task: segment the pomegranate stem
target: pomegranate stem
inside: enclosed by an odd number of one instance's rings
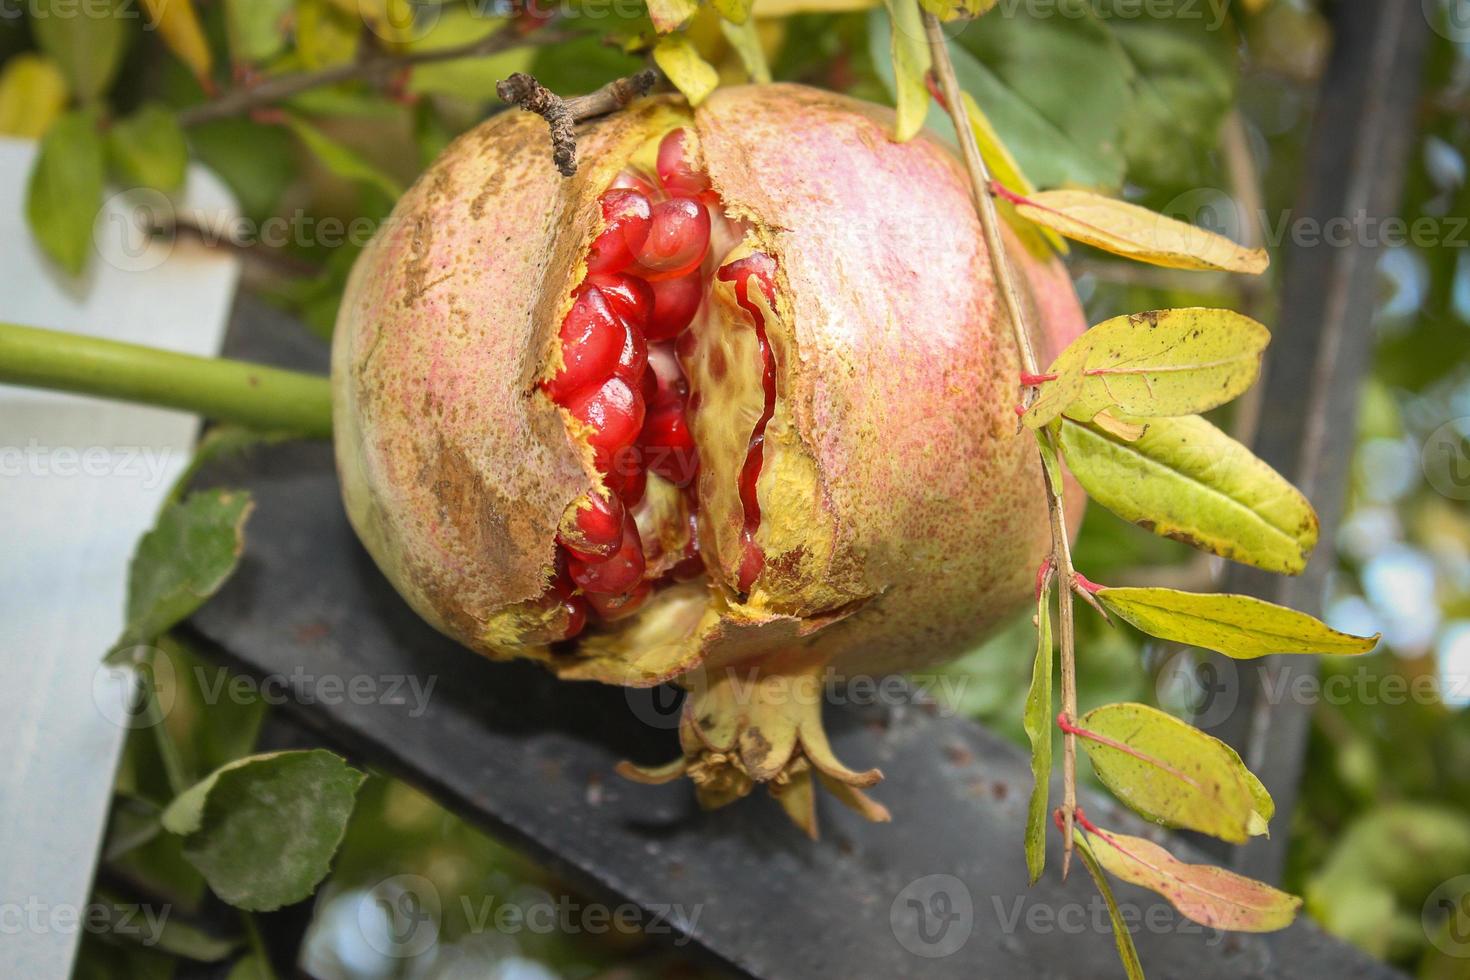
[[[331,435],[331,390],[327,378],[234,360],[200,357],[132,344],[68,333],[0,323],[0,382],[65,391],[195,412],[213,419],[241,424],[256,429],[325,438]]]
[[[935,72],[944,96],[942,100],[951,117],[972,184],[972,198],[982,227],[994,275],[1001,293],[1019,349],[1023,376],[1037,377],[1038,368],[1019,297],[1001,235],[999,218],[992,194],[993,182],[968,119],[940,21],[933,13],[922,13]],[[1071,583],[1075,581],[1060,485],[1052,485],[1047,465],[1043,465],[1052,533],[1052,563],[1060,581],[1067,584],[1058,590],[1059,643],[1063,712],[1069,719],[1077,716],[1074,609]],[[1064,735],[1063,771],[1064,777],[1063,827],[1063,879],[1068,875],[1073,851],[1074,824],[1077,813],[1076,767],[1077,757],[1076,734],[1069,732]],[[1038,434],[1054,455],[1061,455],[1054,431],[1046,430]],[[1034,387],[1023,387],[1023,407],[1029,407],[1038,393]]]

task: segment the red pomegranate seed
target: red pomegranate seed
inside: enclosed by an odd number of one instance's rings
[[[577,392],[566,401],[565,406],[574,418],[593,429],[589,441],[596,451],[599,467],[605,471],[619,449],[634,443],[644,420],[645,408],[642,396],[622,379],[614,377],[595,388],[586,388]]]
[[[585,562],[573,556],[568,559],[568,570],[573,582],[586,593],[617,596],[629,592],[639,584],[645,571],[645,564],[639,532],[631,515],[625,514],[622,543],[616,553],[609,558],[598,562]]]
[[[649,344],[648,357],[648,369],[643,378],[642,391],[648,412],[674,403],[682,407],[688,396],[688,385],[671,344],[665,343]]]
[[[632,188],[614,188],[604,193],[600,200],[605,229],[591,245],[588,257],[588,271],[594,273],[608,273],[620,271],[629,265],[643,246],[651,228],[651,208],[647,197]]]
[[[659,178],[664,187],[672,194],[694,197],[709,189],[710,183],[708,176],[697,168],[697,139],[684,128],[678,128],[665,135],[659,146],[656,167]]]
[[[632,507],[642,499],[646,488],[646,469],[640,448],[635,444],[620,448],[611,455],[603,472],[605,485],[622,500],[625,507]]]
[[[577,290],[572,308],[563,320],[559,334],[564,365],[555,377],[543,387],[557,403],[563,403],[577,391],[593,386],[611,376],[617,367],[627,341],[627,328],[616,317],[600,291],[594,287],[584,285]]]
[[[675,401],[648,412],[640,438],[640,443],[649,470],[681,488],[691,484],[698,471],[697,450],[681,404]]]
[[[642,331],[630,325],[624,324],[624,341],[613,376],[623,379],[634,389],[639,389],[648,367],[648,348]]]
[[[653,206],[647,235],[640,248],[636,249],[636,274],[651,281],[681,277],[694,270],[704,258],[709,246],[711,224],[708,212],[704,205],[691,198],[679,197],[662,201]]]
[[[585,598],[591,607],[603,620],[614,621],[626,617],[638,611],[646,602],[652,591],[652,583],[643,582],[629,592],[620,595],[612,596],[589,592]]]
[[[586,626],[589,608],[586,598],[574,592],[575,586],[565,568],[565,560],[559,555],[558,562],[559,568],[557,576],[539,601],[540,607],[550,612],[560,608],[565,612],[568,622],[562,638],[569,639],[579,634]]]
[[[612,494],[605,496],[594,492],[573,503],[564,516],[556,540],[570,554],[582,560],[591,562],[605,559],[615,554],[622,543],[624,507],[620,499]]]
[[[634,276],[623,273],[601,273],[588,276],[589,281],[599,289],[615,314],[630,326],[646,332],[655,307],[655,290],[650,284]]]
[[[652,178],[647,175],[645,171],[632,169],[620,172],[610,185],[611,189],[633,189],[652,201],[658,196],[658,191]]]
[[[673,338],[688,327],[698,310],[704,294],[704,285],[698,269],[683,277],[660,280],[650,284],[653,300],[651,317],[645,329],[647,338],[651,342]]]

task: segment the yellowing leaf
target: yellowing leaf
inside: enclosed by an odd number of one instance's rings
[[[752,13],[759,18],[784,18],[803,13],[838,13],[864,11],[879,6],[882,0],[755,0]]]
[[[997,0],[919,0],[923,8],[943,21],[951,21],[962,17],[967,18],[977,17],[987,12],[995,6]]]
[[[1318,521],[1309,503],[1293,486],[1243,446],[1197,415],[1149,420],[1146,433],[1129,444],[1093,425],[1063,418],[1060,433],[1061,448],[1068,467],[1092,499],[1125,519],[1148,529],[1234,561],[1275,572],[1300,574],[1318,538]]]
[[[1265,932],[1280,930],[1291,924],[1301,903],[1301,899],[1259,882],[1218,867],[1190,864],[1178,860],[1161,847],[1147,840],[1089,827],[1088,840],[1100,865],[1118,878],[1154,891],[1169,901],[1186,918],[1206,926],[1230,931]]]
[[[212,54],[192,0],[143,0],[143,4],[149,15],[152,27],[158,31],[164,43],[190,70],[206,89],[211,88]]]
[[[65,108],[68,93],[66,80],[55,62],[47,57],[24,51],[10,58],[0,72],[0,134],[35,139],[41,137]]]
[[[654,50],[654,59],[658,66],[689,102],[691,106],[698,106],[715,90],[719,81],[718,72],[703,59],[687,37],[680,35],[661,38]]]
[[[1049,816],[1048,797],[1050,775],[1052,766],[1052,696],[1053,650],[1050,605],[1053,584],[1049,580],[1037,599],[1037,619],[1038,641],[1030,686],[1024,706],[1023,726],[1030,742],[1032,753],[1031,760],[1034,783],[1029,802],[1025,838],[1025,853],[1030,881],[1034,885],[1044,871],[1046,829]]]
[[[1098,591],[1097,598],[1111,611],[1144,632],[1160,638],[1216,651],[1238,659],[1252,659],[1274,654],[1309,654],[1356,655],[1371,652],[1380,636],[1364,637],[1338,632],[1310,615],[1249,596],[1192,593],[1162,588],[1111,588]]]
[[[1106,904],[1120,960],[1128,980],[1144,980],[1144,974],[1129,927],[1121,915],[1107,878],[1081,831],[1074,829],[1074,841],[1076,849]]]
[[[1107,410],[1103,410],[1094,415],[1091,421],[1098,428],[1124,442],[1135,442],[1146,432],[1148,427],[1146,423],[1135,422],[1118,417]]]
[[[722,19],[720,23],[722,34],[739,58],[750,80],[759,83],[769,83],[772,79],[771,73],[754,19],[738,25]]]
[[[1048,374],[1068,376],[1060,394],[1046,400],[1041,411],[1034,405],[1024,420],[1032,428],[1050,422],[1059,399],[1071,398],[1059,411],[1085,422],[1107,408],[1126,415],[1154,417],[1188,415],[1207,411],[1236,398],[1253,384],[1259,373],[1261,356],[1270,339],[1270,332],[1257,321],[1229,310],[1198,308],[1153,311],[1112,318],[1091,328],[1056,359]]]
[[[749,21],[753,0],[711,0],[711,5],[723,19],[738,25],[742,25]]]
[[[1113,704],[1093,710],[1077,721],[1077,734],[1101,781],[1124,803],[1145,817],[1166,826],[1190,829],[1238,844],[1250,839],[1254,828],[1263,827],[1275,810],[1268,794],[1261,809],[1244,764],[1231,747],[1162,711],[1142,704]]]
[[[926,80],[932,61],[917,0],[884,0],[890,14],[892,59],[894,68],[897,109],[894,138],[904,143],[917,135],[922,128],[928,111],[929,95]]]
[[[1082,190],[1054,190],[1025,195],[996,186],[997,194],[1014,205],[1020,215],[1075,240],[1130,258],[1170,268],[1217,270],[1258,274],[1266,269],[1270,260],[1264,249],[1246,249],[1224,237],[1128,203]]]
[[[961,91],[961,100],[976,140],[977,146],[991,176],[1005,185],[1022,189],[1024,193],[1031,193],[1035,188],[998,134],[990,120],[969,92]],[[1052,230],[1020,218],[1009,201],[999,200],[998,209],[1029,250],[1040,256],[1048,256],[1047,244],[1063,253],[1069,252],[1065,240]]]
[[[657,32],[665,34],[676,30],[693,17],[698,8],[697,0],[646,0],[649,15]]]

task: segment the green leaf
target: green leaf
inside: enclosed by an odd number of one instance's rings
[[[352,16],[325,0],[297,0],[295,11],[295,29],[296,51],[307,69],[317,70],[352,61],[357,55],[364,31],[365,23],[360,14]]]
[[[1291,924],[1301,903],[1301,899],[1259,882],[1218,867],[1182,863],[1158,845],[1144,839],[1089,827],[1088,840],[1100,865],[1118,878],[1153,891],[1165,898],[1186,918],[1206,926],[1229,931],[1268,932],[1282,929]]]
[[[300,117],[289,113],[285,115],[286,124],[316,158],[332,173],[345,179],[361,182],[379,189],[390,198],[397,199],[402,193],[402,187],[396,180],[349,148],[339,143]]]
[[[1049,577],[1037,600],[1037,648],[1023,714],[1023,726],[1031,746],[1031,763],[1034,783],[1029,802],[1025,838],[1025,853],[1030,883],[1034,885],[1044,872],[1046,830],[1049,817],[1048,795],[1052,764],[1053,650],[1051,614],[1050,607],[1054,581]]]
[[[1263,828],[1274,813],[1274,804],[1266,794],[1262,802],[1251,784],[1254,780],[1235,751],[1224,743],[1162,711],[1142,704],[1112,704],[1093,710],[1077,721],[1077,734],[1101,782],[1123,802],[1144,817],[1166,826],[1194,830],[1233,843],[1245,843],[1257,828]]]
[[[1160,588],[1104,588],[1096,596],[1104,606],[1140,630],[1152,636],[1219,652],[1237,659],[1252,659],[1275,654],[1319,654],[1348,656],[1369,653],[1381,636],[1362,637],[1336,631],[1312,616],[1247,595],[1199,594]]]
[[[1128,925],[1123,919],[1106,876],[1081,831],[1074,830],[1074,841],[1077,852],[1104,900],[1108,910],[1116,946],[1128,980],[1144,980],[1144,973]]]
[[[296,0],[225,0],[225,13],[228,41],[232,57],[236,63],[253,63],[266,61],[278,54],[285,48],[289,27],[288,20]]]
[[[998,0],[920,0],[923,9],[946,22],[962,18],[974,18],[982,15],[994,7]]]
[[[97,131],[95,117],[91,112],[73,111],[58,118],[44,136],[28,183],[26,211],[28,224],[43,250],[67,272],[76,277],[83,271],[92,248],[93,226],[102,203],[105,175],[103,142]]]
[[[247,911],[269,911],[308,897],[329,871],[330,862],[343,837],[364,774],[346,765],[342,759],[322,749],[257,755],[225,765],[176,798],[164,812],[163,823],[171,832],[185,836],[184,853],[222,900]]]
[[[24,51],[9,58],[0,71],[0,134],[33,139],[41,138],[64,109],[67,101],[67,83],[53,59]]]
[[[1110,408],[1127,415],[1153,417],[1189,415],[1207,411],[1238,397],[1256,381],[1263,352],[1270,339],[1270,332],[1256,320],[1226,309],[1185,308],[1119,316],[1094,326],[1075,341],[1053,363],[1048,373],[1059,376],[1042,387],[1055,385],[1063,389],[1059,396],[1039,398],[1043,411],[1034,404],[1024,419],[1028,426],[1039,427],[1054,419],[1058,402],[1066,401],[1061,411],[1083,422]]]
[[[1111,190],[1120,186],[1126,169],[1122,151],[1123,121],[1131,103],[1134,69],[1104,18],[1099,18],[1091,0],[1059,0],[1042,4],[1018,3],[1014,9],[980,19],[960,32],[951,48],[961,47],[968,57],[955,59],[960,83],[986,111],[1030,178],[1043,187],[1077,186]]]
[[[1168,12],[1155,16],[1110,17],[1106,20],[1134,69],[1130,83],[1133,98],[1121,121],[1122,145],[1132,180],[1151,186],[1191,187],[1209,179],[1209,152],[1218,145],[1220,127],[1235,98],[1235,34],[1210,23],[1211,18],[1187,15],[1182,4],[1152,5]],[[1114,5],[1130,3],[1134,0],[1110,0]]]
[[[108,130],[107,149],[113,168],[126,182],[167,192],[176,190],[183,185],[188,162],[188,152],[184,134],[173,112],[159,104],[148,104],[129,117],[118,121]]]
[[[113,651],[149,643],[192,613],[226,581],[236,567],[243,545],[243,527],[253,506],[248,492],[217,489],[196,492],[181,502],[168,504],[155,525],[140,541],[130,567],[126,626]]]
[[[1062,454],[1071,471],[1092,499],[1121,517],[1152,531],[1235,561],[1278,573],[1301,573],[1318,538],[1318,521],[1308,501],[1276,472],[1210,423],[1196,416],[1150,420],[1147,431],[1135,442],[1126,442],[1091,425],[1063,418],[1060,433]]]
[[[124,0],[94,0],[82,11],[75,0],[34,0],[30,25],[37,44],[60,68],[72,92],[84,106],[106,94],[116,76],[131,37],[129,11]]]
[[[452,95],[470,99],[485,100],[496,98],[495,86],[501,80],[516,72],[529,72],[536,55],[536,46],[526,45],[494,54],[418,65],[409,77],[408,90],[415,93]],[[500,32],[509,24],[509,18],[482,17],[468,9],[452,8],[442,11],[432,30],[408,46],[411,51],[429,51],[473,43]]]
[[[711,5],[724,21],[738,25],[744,25],[749,22],[751,9],[755,0],[711,0]]]
[[[660,38],[652,54],[657,65],[692,106],[699,106],[719,84],[719,76],[715,69],[702,58],[691,41],[685,35],[674,35]]]
[[[890,15],[890,56],[895,80],[897,117],[894,138],[901,142],[909,141],[923,128],[929,104],[929,96],[926,80],[932,61],[917,0],[883,0]]]
[[[275,213],[275,207],[285,189],[296,176],[296,148],[290,134],[281,127],[261,124],[241,118],[219,120],[190,127],[189,138],[198,159],[215,172],[227,183],[238,201],[244,214],[261,222]]]
[[[720,25],[723,36],[740,59],[748,75],[753,82],[768,83],[772,80],[771,74],[754,20],[748,20],[738,25],[728,20],[721,20]]]

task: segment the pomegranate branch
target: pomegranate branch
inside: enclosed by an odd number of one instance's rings
[[[518,47],[558,44],[576,36],[567,32],[547,32],[523,34],[506,29],[462,45],[394,54],[378,53],[318,70],[271,75],[256,83],[233,88],[217,98],[182,110],[178,116],[180,124],[186,127],[246,114],[287,100],[315,88],[350,82],[383,83],[418,65],[489,56]]]
[[[649,92],[660,77],[653,68],[646,68],[628,77],[617,79],[588,94],[567,99],[557,95],[532,76],[521,72],[514,73],[497,85],[497,93],[501,99],[526,111],[542,116],[549,125],[553,154],[553,161],[562,175],[568,177],[574,176],[577,168],[575,124],[581,121],[612,113]]]
[[[998,213],[991,195],[992,180],[963,107],[961,94],[939,19],[927,11],[922,12],[935,73],[944,97],[940,100],[951,117],[972,184],[972,197],[984,234],[994,274],[1002,296],[1020,354],[1023,378],[1032,379],[1039,377],[1035,354],[1002,238]],[[1058,590],[1058,608],[1063,714],[1068,720],[1077,716],[1073,595],[1077,585],[1062,502],[1062,486],[1054,485],[1043,459],[1052,538],[1052,563],[1064,586]],[[1076,734],[1068,730],[1063,737],[1064,802],[1061,808],[1064,853],[1063,878],[1068,874],[1073,848],[1073,829],[1076,812]],[[1051,452],[1058,453],[1055,436],[1048,431],[1038,434],[1048,442]],[[1027,387],[1023,403],[1029,406],[1035,395],[1034,387]]]
[[[331,393],[327,378],[238,361],[194,356],[143,346],[67,333],[0,323],[0,383],[26,385],[196,412],[207,417],[265,431],[294,433],[309,437],[330,438],[332,430]]]

